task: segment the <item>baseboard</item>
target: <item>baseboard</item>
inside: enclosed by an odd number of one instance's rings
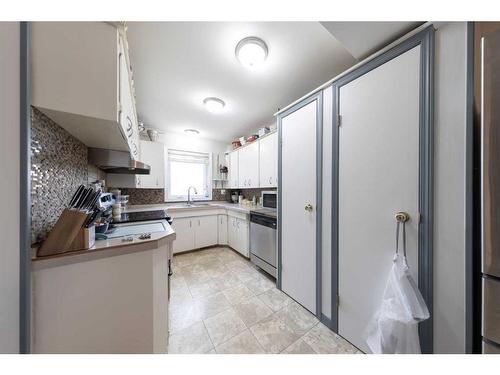
[[[202,250],[206,250],[212,248],[216,248],[223,247],[227,248],[231,250],[236,254],[240,256],[245,260],[249,260],[250,259],[246,257],[231,247],[227,244],[215,244],[217,245],[212,245],[200,248],[193,249],[175,253],[172,255],[174,256],[192,253],[197,252]]]
[[[326,326],[331,330],[334,331],[333,327],[333,323],[332,320],[322,313],[321,312],[321,317],[320,322]]]

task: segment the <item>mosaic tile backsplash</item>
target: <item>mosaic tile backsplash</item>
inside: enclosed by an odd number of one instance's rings
[[[116,187],[121,190],[121,195],[129,195],[129,205],[159,204],[164,202],[164,189],[146,189],[126,188]],[[109,190],[114,190],[110,186]]]
[[[31,204],[32,227],[31,234],[33,243],[44,240],[47,234],[53,226],[79,184],[86,184],[88,176],[87,153],[87,147],[36,108],[32,108],[31,115]]]
[[[164,203],[164,189],[147,189],[125,188],[120,188],[118,187],[123,195],[129,195],[129,204],[132,205],[159,204]],[[213,189],[212,194],[212,201],[229,201],[229,190],[225,190],[225,194],[222,194],[220,189]],[[114,188],[108,188],[111,190]]]

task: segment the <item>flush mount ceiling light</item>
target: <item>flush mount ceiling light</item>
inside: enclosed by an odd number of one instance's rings
[[[184,132],[189,135],[198,135],[199,133],[199,131],[195,129],[185,129]]]
[[[246,67],[251,69],[255,68],[266,60],[268,53],[268,48],[266,44],[262,39],[255,37],[248,37],[241,40],[237,45],[235,51],[236,58],[239,60],[242,65]]]
[[[212,113],[217,113],[222,111],[225,106],[225,102],[222,100],[218,98],[214,97],[208,97],[203,100],[203,103],[207,110]]]

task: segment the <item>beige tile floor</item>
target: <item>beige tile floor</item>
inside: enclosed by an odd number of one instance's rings
[[[174,273],[171,280],[171,299],[169,309],[170,335],[169,340],[169,353],[199,353],[250,354],[255,353],[318,354],[359,353],[356,348],[321,324],[313,315],[275,287],[275,282],[251,263],[227,247],[216,247],[195,252],[173,256],[173,269]]]

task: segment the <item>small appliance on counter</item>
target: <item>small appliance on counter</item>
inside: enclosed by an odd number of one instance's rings
[[[277,248],[276,244],[277,236],[277,191],[262,191],[261,196],[262,208],[250,210],[250,260],[257,266],[272,276],[276,278],[277,274]]]
[[[233,192],[235,193],[232,193],[231,198],[232,203],[236,204],[237,202],[238,204],[239,198],[239,194],[237,192]]]

